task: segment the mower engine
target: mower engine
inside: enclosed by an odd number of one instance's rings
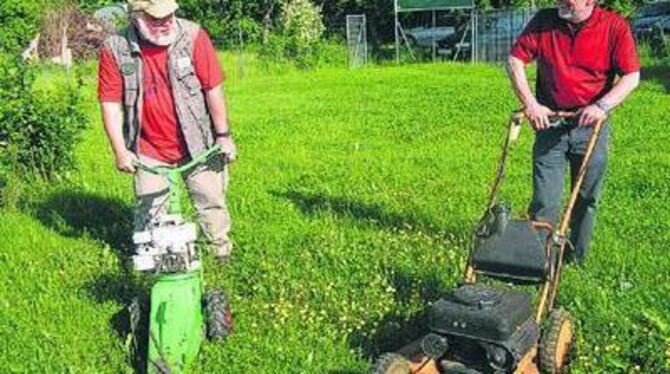
[[[195,249],[195,241],[197,237],[196,225],[192,223],[185,223],[183,217],[177,214],[159,216],[145,231],[135,232],[133,236],[133,241],[136,247],[136,253],[133,257],[134,268],[139,271],[150,271],[158,273],[170,273],[192,271],[200,268],[201,264]]]
[[[437,360],[444,373],[507,373],[513,370],[538,341],[540,334],[540,328],[534,319],[530,296],[523,291],[509,291],[473,284],[461,286],[435,303],[430,315],[430,325],[431,333],[424,337],[423,347],[430,346],[433,352],[424,352]]]

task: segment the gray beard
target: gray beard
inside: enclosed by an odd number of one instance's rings
[[[569,21],[576,19],[577,15],[571,10],[566,8],[558,7],[558,17],[564,20]]]
[[[145,22],[140,18],[134,18],[133,23],[139,34],[142,39],[154,45],[162,47],[166,47],[172,45],[176,41],[177,35],[177,28],[175,23],[168,35],[153,36],[150,32]]]

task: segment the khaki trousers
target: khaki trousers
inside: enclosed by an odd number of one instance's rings
[[[214,157],[205,164],[198,166],[182,175],[192,202],[198,214],[198,220],[203,233],[208,241],[211,249],[216,256],[229,255],[232,247],[228,234],[231,226],[231,219],[226,205],[225,196],[229,180],[228,169],[220,157]],[[167,213],[168,205],[168,181],[163,177],[138,169],[134,178],[134,189],[137,202],[134,217],[134,227],[136,231],[144,230],[150,222],[158,216]],[[139,161],[150,166],[176,166],[145,156],[140,154]]]

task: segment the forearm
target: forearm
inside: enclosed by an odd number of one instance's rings
[[[230,131],[228,120],[228,115],[223,92],[222,85],[218,85],[210,90],[205,92],[207,106],[213,123],[214,128],[217,133],[222,133]]]
[[[600,106],[607,111],[610,111],[620,104],[639,84],[640,76],[640,72],[634,72],[625,75],[620,78],[609,92],[599,100]]]
[[[101,102],[102,112],[102,117],[105,131],[113,151],[116,156],[120,155],[127,151],[123,136],[123,111],[121,103],[113,102]]]
[[[530,88],[525,70],[525,64],[519,59],[510,55],[508,59],[507,69],[508,75],[512,86],[516,95],[524,107],[527,108],[536,105],[537,102]]]

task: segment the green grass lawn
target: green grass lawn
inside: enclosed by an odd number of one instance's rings
[[[205,344],[196,371],[203,373],[358,373],[367,371],[375,356],[421,333],[423,307],[459,281],[467,254],[470,230],[482,212],[510,111],[517,106],[501,67],[448,64],[374,68],[350,71],[339,69],[274,74],[238,69],[242,65],[226,57],[229,78],[226,89],[235,138],[240,148],[240,159],[233,167],[228,199],[234,220],[235,260],[223,267],[207,259],[207,285],[225,288],[232,296],[237,332],[223,344]],[[18,208],[0,212],[0,372],[61,373],[118,373],[129,369],[119,328],[119,313],[135,293],[136,279],[124,269],[123,258],[130,242],[132,202],[131,177],[116,173],[95,102],[95,76],[89,75],[86,87],[92,124],[77,151],[79,169],[57,181],[24,187]],[[573,373],[662,373],[670,371],[670,170],[670,109],[665,70],[656,69],[614,116],[608,180],[592,251],[584,269],[566,268],[558,301],[577,318],[577,342],[572,369]],[[503,194],[518,214],[524,214],[530,193],[530,160],[531,132],[527,128],[513,153]]]

